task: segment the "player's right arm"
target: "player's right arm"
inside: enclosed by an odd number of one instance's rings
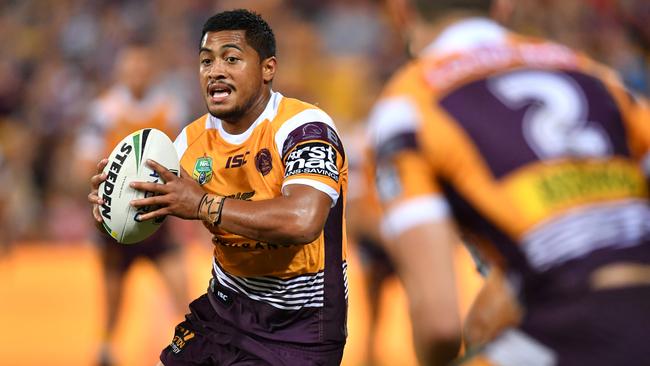
[[[103,170],[108,163],[108,159],[104,158],[105,159],[100,160],[97,166],[96,174],[91,177],[90,181],[91,189],[88,195],[88,200],[92,205],[92,213],[95,220],[96,227],[102,232],[105,232],[101,224],[103,220],[100,213],[99,208],[104,202],[100,196],[99,198],[99,192],[98,192],[100,184],[107,179],[107,174],[103,173]]]
[[[446,364],[457,356],[460,343],[461,328],[457,302],[453,264],[453,249],[458,240],[454,225],[450,218],[447,203],[436,184],[432,171],[419,148],[416,137],[419,117],[412,103],[406,98],[397,97],[378,102],[371,117],[371,133],[375,156],[377,188],[385,211],[383,229],[388,239],[389,252],[394,261],[408,296],[417,354],[423,364]]]

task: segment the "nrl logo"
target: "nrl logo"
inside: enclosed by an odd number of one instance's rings
[[[186,345],[188,341],[195,337],[195,333],[187,329],[186,329],[180,325],[178,325],[175,330],[175,334],[173,339],[170,345],[172,349],[173,353],[177,354],[181,352]]]
[[[197,159],[194,168],[193,173],[193,177],[200,185],[204,185],[205,183],[209,182],[212,177],[213,172],[211,167],[213,166],[211,157],[204,156]]]

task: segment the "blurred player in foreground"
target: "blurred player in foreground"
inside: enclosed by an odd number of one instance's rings
[[[168,214],[202,222],[213,235],[214,253],[211,281],[207,293],[192,302],[186,320],[177,326],[173,340],[160,356],[163,365],[337,365],[341,362],[346,336],[347,274],[344,209],[347,181],[346,157],[332,119],[324,112],[314,106],[272,91],[271,86],[276,71],[275,40],[272,30],[259,15],[243,10],[234,10],[213,15],[204,25],[199,50],[199,78],[209,113],[187,126],[175,141],[184,174],[179,178],[154,162],[149,163],[166,180],[166,184],[135,183],[133,188],[160,193],[157,197],[133,201],[134,207],[160,205],[160,209],[141,216],[142,221]],[[91,202],[97,219],[97,187],[106,177],[99,174],[92,178]]]
[[[381,309],[381,294],[387,280],[395,276],[394,266],[385,248],[380,230],[381,210],[376,194],[376,190],[372,189],[374,178],[370,173],[367,158],[367,140],[364,128],[358,128],[344,134],[343,140],[346,144],[349,168],[349,182],[347,216],[348,235],[359,255],[364,279],[364,286],[368,300],[369,322],[368,335],[365,341],[367,362],[369,366],[380,364],[380,360],[376,359],[374,352]]]
[[[158,88],[151,61],[154,57],[153,52],[148,44],[137,42],[127,46],[119,52],[115,65],[116,83],[93,103],[89,111],[89,122],[83,129],[77,145],[78,155],[82,160],[79,165],[80,176],[86,177],[95,171],[97,159],[107,155],[116,144],[125,136],[139,129],[150,127],[158,128],[173,138],[180,129],[179,123],[185,118],[182,104],[172,93]],[[147,258],[156,265],[171,293],[175,312],[179,315],[184,314],[188,299],[186,270],[183,264],[183,249],[169,231],[169,221],[151,237],[137,245],[121,245],[108,235],[97,235],[96,240],[100,245],[104,269],[107,307],[106,330],[100,357],[100,365],[111,365],[116,361],[110,346],[119,317],[119,312],[124,286],[124,279],[131,265],[139,258]]]
[[[371,125],[378,190],[386,210],[383,227],[392,239],[392,254],[409,296],[416,342],[422,363],[443,364],[455,357],[460,334],[450,251],[460,232],[476,246],[494,269],[503,271],[509,285],[494,292],[504,297],[511,290],[520,305],[507,307],[515,314],[519,306],[523,316],[505,321],[519,325],[493,331],[499,334],[465,362],[470,365],[650,365],[650,352],[643,342],[650,337],[650,215],[647,180],[650,157],[650,119],[643,103],[628,93],[611,70],[557,43],[515,35],[488,18],[489,10],[500,12],[508,2],[481,0],[449,1],[402,0],[401,4],[408,21],[407,35],[418,57],[395,74],[374,110]]]

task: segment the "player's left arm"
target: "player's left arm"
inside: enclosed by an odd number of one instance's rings
[[[327,219],[332,201],[328,195],[308,185],[296,184],[286,186],[281,196],[268,200],[256,201],[229,200],[225,202],[219,227],[227,231],[248,237],[256,240],[287,245],[294,244],[306,244],[315,240],[321,233]]]

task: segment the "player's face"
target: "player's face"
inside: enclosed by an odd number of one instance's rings
[[[209,112],[216,117],[229,122],[237,122],[265,101],[270,91],[268,85],[274,76],[275,66],[275,57],[264,60],[260,60],[258,53],[246,42],[245,31],[241,30],[229,31],[207,32],[202,41],[199,57],[200,65],[199,69],[201,86]]]
[[[131,47],[122,51],[117,63],[118,74],[120,81],[130,89],[132,93],[138,97],[142,97],[149,87],[152,79],[152,73],[151,62],[152,56],[150,50],[144,47]]]

